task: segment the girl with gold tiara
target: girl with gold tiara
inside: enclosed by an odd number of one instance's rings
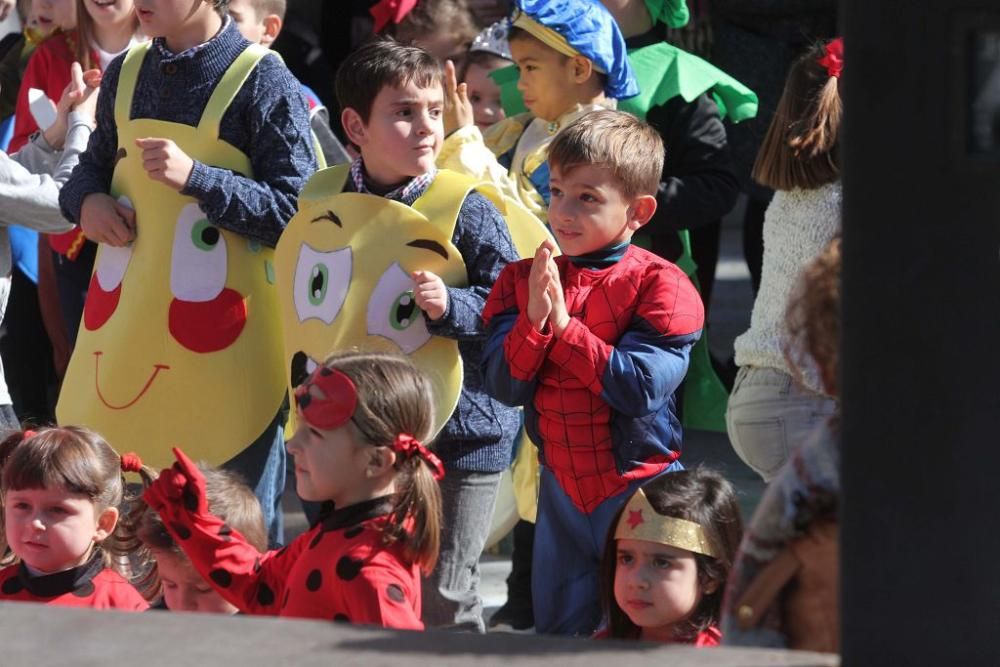
[[[719,613],[726,580],[742,536],[742,521],[733,486],[718,473],[703,468],[665,474],[639,488],[615,518],[607,538],[601,569],[602,603],[607,625],[594,636],[599,639],[614,638],[690,644],[697,646],[716,646],[720,644]]]

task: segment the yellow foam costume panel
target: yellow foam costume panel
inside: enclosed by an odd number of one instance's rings
[[[193,159],[253,177],[249,157],[219,138],[219,124],[230,103],[267,50],[252,46],[237,58],[216,87],[197,127],[155,120],[129,118],[138,73],[149,46],[148,42],[129,51],[122,68],[115,106],[119,150],[110,193],[136,210],[137,235],[133,246],[120,248],[100,245],[79,335],[56,410],[60,423],[85,425],[103,434],[118,451],[135,451],[152,467],[166,467],[172,462],[171,447],[180,445],[193,457],[217,466],[234,457],[260,436],[279,410],[285,391],[278,298],[274,283],[273,250],[212,224],[195,200],[147,177],[135,139],[147,137],[168,137]]]

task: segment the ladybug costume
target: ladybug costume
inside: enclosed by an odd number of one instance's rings
[[[583,257],[556,257],[570,321],[561,337],[534,328],[526,315],[532,259],[506,266],[489,296],[483,315],[488,337],[483,361],[487,390],[507,405],[524,405],[526,432],[539,447],[542,470],[533,564],[533,593],[537,632],[591,635],[600,619],[598,568],[610,519],[642,481],[679,467],[681,427],[676,414],[674,393],[686,373],[690,350],[701,334],[705,311],[696,289],[677,266],[627,242]]]
[[[420,617],[420,572],[418,566],[407,562],[398,543],[386,545],[384,537],[393,509],[392,497],[377,498],[327,512],[314,527],[283,548],[262,554],[246,542],[243,536],[208,511],[203,478],[196,466],[179,450],[173,450],[179,462],[162,474],[144,493],[144,500],[159,514],[166,529],[190,559],[197,572],[227,600],[244,613],[330,620],[417,630],[424,629]]]
[[[102,552],[98,549],[86,563],[75,568],[47,575],[33,575],[23,562],[0,570],[0,601],[13,601],[32,602],[59,606],[98,609],[113,609],[123,611],[145,611],[149,605],[137,590],[118,573],[105,567]]]

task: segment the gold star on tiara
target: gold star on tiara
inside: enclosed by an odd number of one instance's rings
[[[708,539],[702,526],[694,522],[678,518],[662,516],[655,511],[641,488],[631,498],[622,513],[615,532],[615,539],[632,539],[659,543],[716,558],[718,553]]]

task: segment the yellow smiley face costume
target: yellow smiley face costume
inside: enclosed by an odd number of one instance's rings
[[[112,196],[131,205],[136,211],[137,237],[132,247],[118,248],[100,245],[79,334],[57,407],[59,423],[85,425],[103,434],[118,451],[136,451],[149,466],[164,467],[172,463],[171,447],[181,445],[195,459],[218,465],[232,459],[263,433],[279,411],[285,392],[278,299],[274,283],[273,250],[211,224],[195,200],[147,177],[135,139],[169,136],[190,158],[252,177],[251,160],[244,154],[219,138],[219,122],[244,82],[268,51],[254,45],[239,55],[215,87],[198,126],[129,117],[138,74],[150,43],[131,48],[122,66],[115,107],[119,149],[111,185]]]
[[[462,362],[456,341],[429,333],[422,313],[414,301],[412,272],[420,270],[436,273],[449,287],[467,286],[467,270],[458,249],[451,243],[459,213],[467,194],[474,189],[494,201],[510,222],[517,215],[518,224],[508,224],[519,252],[530,257],[549,232],[528,212],[508,216],[507,204],[494,189],[453,172],[440,170],[429,188],[411,207],[376,195],[341,192],[350,172],[347,164],[316,172],[299,197],[299,210],[285,230],[276,249],[277,281],[281,296],[289,386],[297,386],[314,367],[334,352],[350,350],[389,351],[408,355],[432,380],[435,409],[434,434],[446,423],[457,405],[462,385]]]

